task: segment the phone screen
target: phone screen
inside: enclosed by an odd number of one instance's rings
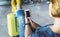
[[[26,11],[26,17],[30,17],[30,12],[28,11]]]

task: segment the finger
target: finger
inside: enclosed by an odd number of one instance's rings
[[[31,19],[30,17],[29,20],[32,26],[33,25],[38,25],[33,21]]]
[[[31,24],[34,22],[30,19],[32,18],[28,18]]]

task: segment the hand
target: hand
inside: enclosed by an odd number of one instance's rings
[[[38,27],[38,25],[34,22],[32,21],[30,17],[30,13],[28,9],[26,12],[25,10],[25,23],[31,26],[32,28],[37,29]],[[28,15],[29,15],[29,16],[28,17]]]
[[[39,28],[38,24],[37,24],[33,21],[32,21],[30,17],[26,17],[28,18],[25,18],[25,22],[28,23],[29,23],[30,27],[31,25],[33,29],[38,29]]]

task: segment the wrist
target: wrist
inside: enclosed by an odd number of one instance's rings
[[[30,25],[30,23],[26,23],[25,25]]]

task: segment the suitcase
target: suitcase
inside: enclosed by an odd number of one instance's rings
[[[11,13],[7,15],[7,19],[8,25],[8,32],[10,36],[14,37],[18,37],[19,35],[19,28],[17,19],[14,13]]]
[[[25,19],[24,10],[17,10],[16,15],[18,20],[19,26],[19,37],[25,37],[24,33],[25,35]]]

